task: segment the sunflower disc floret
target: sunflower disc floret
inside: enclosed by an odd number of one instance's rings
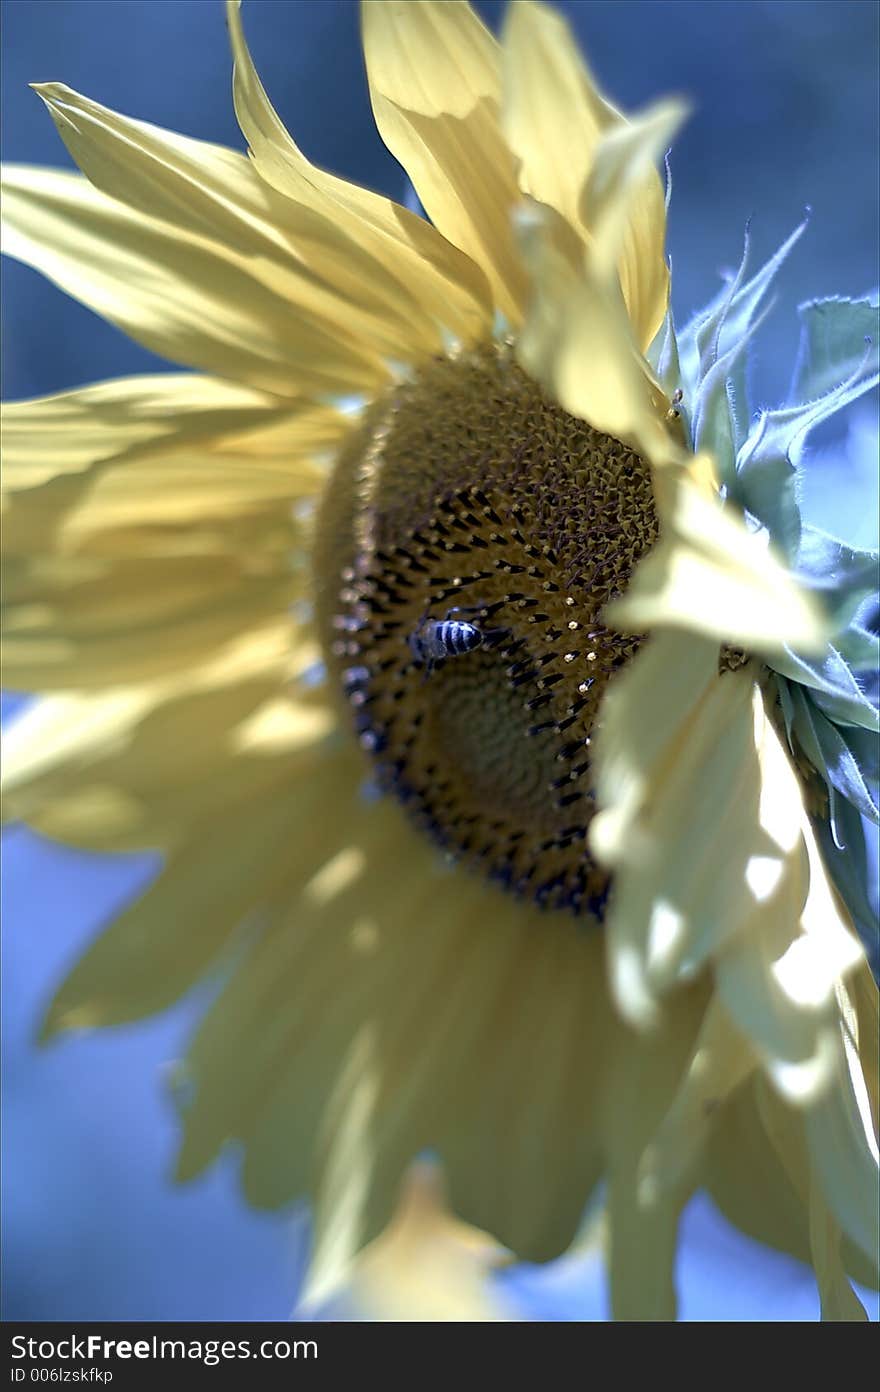
[[[633,565],[657,537],[650,470],[634,451],[561,410],[517,365],[507,344],[435,359],[374,409],[331,480],[325,502],[317,579],[327,652],[341,683],[363,748],[373,756],[379,785],[402,801],[413,820],[453,857],[479,867],[496,882],[543,905],[602,918],[609,880],[587,852],[586,838],[595,803],[590,760],[591,731],[607,683],[638,647],[639,639],[607,628],[600,615],[605,603],[622,592]],[[351,498],[340,541],[337,491]]]

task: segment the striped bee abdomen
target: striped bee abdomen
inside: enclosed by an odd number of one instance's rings
[[[474,651],[483,645],[484,635],[476,624],[452,618],[448,616],[442,620],[427,618],[420,622],[408,640],[411,653],[416,661],[430,671],[437,662]]]

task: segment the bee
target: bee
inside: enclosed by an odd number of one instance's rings
[[[448,611],[443,620],[437,620],[425,616],[408,637],[408,646],[415,661],[425,669],[425,677],[429,676],[438,662],[476,650],[484,645],[485,635],[476,624],[451,617],[461,609],[453,608]]]

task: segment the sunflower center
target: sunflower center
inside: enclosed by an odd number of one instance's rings
[[[433,362],[375,406],[337,464],[322,506],[316,551],[318,608],[329,664],[340,682],[362,745],[374,759],[378,783],[403,803],[413,820],[451,856],[476,866],[493,879],[541,904],[602,918],[608,879],[587,853],[586,836],[595,805],[590,761],[591,732],[606,684],[634,652],[640,640],[609,630],[599,617],[607,601],[624,590],[634,564],[657,537],[657,523],[649,468],[632,450],[558,408],[518,367],[508,346],[494,346]]]

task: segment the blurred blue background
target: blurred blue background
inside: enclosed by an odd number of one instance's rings
[[[16,827],[3,844],[4,1319],[283,1319],[295,1302],[304,1257],[305,1228],[296,1215],[255,1215],[238,1198],[232,1157],[194,1185],[173,1189],[167,1179],[175,1147],[175,1127],[162,1076],[182,1049],[200,1003],[192,998],[155,1021],[35,1050],[32,1041],[43,1007],[85,943],[155,868],[150,859],[87,857],[45,843]],[[674,150],[670,240],[679,324],[715,290],[717,272],[739,261],[744,223],[751,215],[755,257],[770,254],[811,206],[811,226],[784,273],[778,307],[760,340],[755,375],[760,404],[771,404],[787,391],[797,339],[794,306],[803,299],[830,293],[860,294],[877,284],[878,6],[868,0],[714,0],[708,3],[605,0],[563,5],[608,95],[630,109],[672,90],[689,95],[696,110]],[[29,82],[61,80],[112,107],[182,132],[242,148],[230,100],[230,63],[220,0],[6,0],[2,5],[2,151],[5,160],[67,165],[69,160]],[[247,0],[244,19],[257,63],[273,102],[307,154],[317,162],[400,199],[404,178],[372,127],[359,50],[356,8],[352,0]],[[23,267],[7,262],[3,282],[4,397],[25,397],[166,366]],[[819,1306],[811,1276],[796,1264],[746,1241],[697,1198],[686,1214],[678,1274],[684,1319],[814,1320]],[[855,412],[848,435],[821,439],[809,502],[826,527],[865,544],[877,526],[876,405]],[[606,1303],[600,1270],[584,1260],[512,1273],[505,1282],[526,1318],[602,1318]],[[503,6],[486,2],[476,7],[495,28]],[[20,698],[4,700],[7,717]]]

